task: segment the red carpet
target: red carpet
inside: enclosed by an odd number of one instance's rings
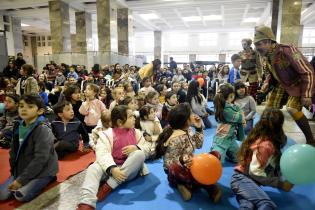
[[[70,177],[82,171],[88,167],[91,163],[95,161],[95,155],[93,152],[85,153],[80,152],[82,151],[77,151],[77,152],[67,156],[67,157],[59,161],[59,172],[57,175],[57,181],[53,183],[46,187],[44,191],[46,191],[64,181]],[[9,154],[9,150],[0,149],[0,184],[4,182],[10,175]],[[14,199],[3,202],[0,201],[0,209],[7,210],[13,209],[23,204],[23,203],[19,202]]]

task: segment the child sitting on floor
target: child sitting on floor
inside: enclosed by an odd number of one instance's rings
[[[111,127],[111,118],[110,111],[108,110],[104,110],[101,115],[101,119],[99,121],[97,125],[92,131],[91,135],[90,136],[90,140],[89,144],[92,149],[94,150],[96,149],[96,145],[99,138],[99,132],[104,131]]]
[[[280,165],[281,149],[286,145],[286,137],[283,130],[284,116],[280,109],[266,108],[262,114],[261,118],[255,126],[241,146],[238,155],[238,164],[235,168],[235,170],[231,180],[231,189],[235,194],[239,205],[239,209],[277,209],[276,205],[264,191],[260,186],[261,185],[269,186],[281,189],[288,192],[292,189],[293,185],[287,181],[281,180]]]
[[[83,152],[89,152],[89,137],[87,132],[82,122],[75,118],[74,117],[74,113],[71,102],[67,101],[62,101],[64,102],[60,102],[53,107],[54,111],[57,116],[57,119],[51,123],[52,130],[56,138],[55,147],[58,157],[58,159],[61,159],[67,155],[71,153],[76,152],[79,148],[79,143],[82,136],[84,145]]]
[[[221,196],[221,189],[216,185],[202,185],[197,183],[192,176],[190,171],[190,167],[192,163],[192,159],[195,149],[202,147],[204,139],[202,124],[202,119],[192,113],[189,103],[183,103],[175,106],[176,107],[169,112],[169,126],[165,128],[158,138],[156,150],[156,158],[163,157],[163,166],[168,178],[169,183],[172,187],[176,187],[185,201],[190,200],[192,196],[192,188],[201,187],[206,189],[212,202],[218,202]],[[189,127],[192,125],[196,128],[196,132],[194,135]]]
[[[125,96],[124,89],[120,87],[116,87],[112,92],[112,96],[114,100],[111,103],[109,107],[109,110],[112,111],[115,106],[119,104],[119,101],[123,100],[123,99]]]
[[[4,183],[0,185],[0,200],[6,200],[13,196],[19,201],[27,202],[34,198],[52,181],[56,179],[56,175],[58,171],[58,161],[56,152],[55,152],[53,143],[55,138],[51,130],[45,121],[43,115],[45,108],[41,98],[38,94],[23,94],[19,102],[18,112],[22,120],[14,125],[10,154],[10,159],[11,175]]]
[[[19,96],[14,94],[9,94],[5,96],[5,100],[4,102],[5,106],[5,110],[4,114],[0,119],[0,147],[5,148],[10,148],[10,145],[13,134],[13,128],[14,122],[18,120],[19,119],[18,110],[18,106]]]
[[[88,84],[85,91],[85,95],[86,101],[82,103],[82,104],[79,110],[80,113],[85,116],[84,120],[85,126],[89,134],[90,132],[91,134],[92,129],[96,127],[97,123],[100,118],[101,114],[102,111],[106,110],[106,108],[103,102],[99,100],[99,99],[95,97],[98,96],[99,88],[97,85],[93,84]]]
[[[149,148],[142,146],[138,144],[143,138],[141,131],[134,129],[135,123],[134,113],[126,106],[120,105],[114,108],[111,113],[112,129],[108,129],[104,132],[100,132],[100,138],[96,146],[96,160],[87,170],[84,182],[81,189],[80,203],[77,209],[82,210],[95,209],[97,200],[99,201],[103,200],[116,188],[121,184],[127,181],[129,181],[135,178],[139,175],[148,175],[148,170],[144,163],[145,158],[149,151]],[[103,185],[99,186],[101,181],[106,181]]]
[[[156,115],[155,109],[154,108],[147,105],[146,105],[140,109],[139,114],[140,112],[140,117],[139,128],[143,131],[143,135],[146,141],[142,142],[150,148],[150,153],[148,158],[150,159],[154,157],[155,156],[155,152],[156,144],[159,134],[163,131],[159,120]]]
[[[167,124],[168,126],[168,114],[170,111],[172,109],[178,104],[177,95],[175,92],[171,91],[169,91],[168,93],[167,91],[165,98],[165,102],[162,108],[161,121],[161,125],[163,129]]]
[[[158,118],[161,119],[163,105],[159,102],[159,93],[155,91],[149,91],[147,95],[146,96],[145,101],[146,99],[146,105],[151,107],[154,108],[155,111]]]
[[[214,98],[215,116],[216,121],[218,121],[218,124],[215,136],[212,144],[211,151],[216,151],[220,153],[221,157],[221,162],[224,163],[226,157],[231,162],[236,163],[238,158],[236,158],[239,147],[236,140],[242,141],[244,138],[244,126],[246,123],[243,113],[239,106],[233,104],[234,98],[234,87],[228,83],[220,85],[218,92]]]

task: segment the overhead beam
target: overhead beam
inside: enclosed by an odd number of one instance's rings
[[[150,22],[142,18],[137,12],[133,12],[133,14],[135,22],[137,22],[137,23],[142,25],[150,30],[155,31],[155,30],[159,30],[161,29]]]
[[[265,25],[267,21],[271,14],[271,2],[268,2],[266,7],[263,12],[258,22],[257,21],[258,25],[264,24]]]
[[[304,24],[305,24],[311,20],[308,19],[311,19],[312,20],[315,15],[315,0],[314,3],[303,12],[301,16],[301,23]]]
[[[206,22],[203,17],[203,15],[200,9],[200,7],[196,7],[197,12],[200,17],[202,21],[204,27],[205,26],[206,27],[207,26]]]
[[[176,9],[173,10],[174,12],[183,23],[187,29],[188,27],[189,29],[189,26],[186,21],[183,20],[181,15],[179,11]]]
[[[220,6],[222,21],[221,19],[221,24],[223,28],[225,25],[225,18],[224,9],[224,5],[222,5]]]

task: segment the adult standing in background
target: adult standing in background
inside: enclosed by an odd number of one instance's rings
[[[240,73],[241,79],[244,83],[249,82],[248,93],[250,95],[255,99],[256,99],[256,95],[258,86],[259,85],[259,81],[261,81],[262,75],[262,71],[260,58],[259,53],[252,49],[251,44],[252,46],[252,40],[250,39],[243,39],[242,42],[243,51],[239,52],[239,54],[241,57],[241,68]]]
[[[267,69],[270,73],[262,86],[262,90],[267,90],[270,84],[274,87],[269,95],[266,107],[271,107],[280,109],[286,103],[286,108],[289,113],[303,132],[306,138],[306,143],[315,146],[315,142],[313,136],[308,120],[302,112],[302,106],[309,108],[312,104],[312,97],[315,91],[315,85],[314,71],[312,66],[297,48],[291,45],[286,45],[277,43],[274,34],[270,28],[266,26],[260,26],[255,28],[254,43],[259,54],[266,57],[266,61]]]
[[[150,77],[150,79],[153,75],[153,81],[155,81],[158,70],[160,70],[161,66],[161,61],[159,59],[155,59],[155,60],[148,64],[144,66],[139,70],[138,74],[141,80],[145,77]]]
[[[26,64],[26,62],[23,58],[23,55],[20,51],[18,54],[17,52],[17,57],[15,61],[16,68],[19,70],[21,69],[22,65]]]
[[[176,61],[174,61],[173,57],[170,57],[170,69],[174,74],[174,72],[172,71],[177,69],[177,65]]]

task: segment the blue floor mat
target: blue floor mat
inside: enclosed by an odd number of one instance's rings
[[[124,184],[118,188],[113,192],[102,202],[97,202],[97,209],[124,210],[124,209],[133,210],[189,210],[227,210],[238,209],[238,204],[233,193],[230,189],[230,179],[232,175],[234,165],[227,163],[223,165],[223,174],[218,183],[222,189],[223,193],[221,201],[214,205],[209,199],[206,192],[202,190],[193,191],[193,196],[191,200],[187,202],[183,201],[179,193],[168,185],[167,177],[163,170],[162,160],[155,160],[157,161],[146,162],[150,170],[150,174],[146,176],[138,178],[130,182]],[[277,205],[280,210],[284,209],[287,210],[315,210],[315,184],[311,185],[295,186],[291,192],[283,192],[270,187],[264,187],[264,189],[271,198]],[[205,139],[203,147],[200,149],[196,150],[196,154],[209,151],[216,127],[216,123],[213,116],[209,116],[214,128],[205,130]],[[287,146],[294,144],[294,141],[289,139]],[[212,107],[210,103],[208,107]]]

